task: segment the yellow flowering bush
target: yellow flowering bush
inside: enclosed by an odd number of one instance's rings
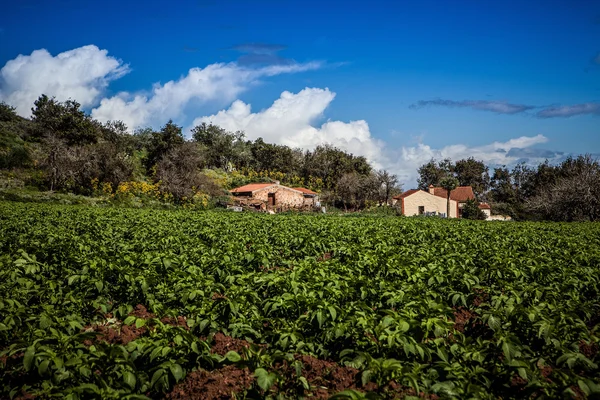
[[[160,183],[152,184],[145,182],[128,181],[126,182],[121,182],[118,186],[114,194],[114,198],[118,200],[130,200],[135,198],[146,199],[155,199],[160,200],[162,196],[159,189]]]

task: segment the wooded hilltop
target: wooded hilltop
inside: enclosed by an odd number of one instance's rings
[[[403,189],[398,177],[388,171],[374,169],[364,157],[354,155],[329,145],[318,146],[313,150],[303,150],[265,142],[260,138],[248,141],[243,132],[230,132],[218,126],[204,123],[193,128],[191,138],[186,140],[181,127],[169,120],[159,131],[150,128],[138,129],[132,135],[122,121],[99,122],[84,112],[75,100],[60,102],[43,94],[35,102],[30,119],[18,116],[13,106],[0,102],[0,198],[21,199],[39,192],[62,193],[103,199],[111,202],[137,206],[177,205],[196,208],[208,208],[227,203],[228,190],[248,183],[279,181],[284,185],[307,188],[319,192],[323,204],[349,210],[363,210],[391,204],[391,198]],[[510,169],[505,166],[490,168],[474,158],[459,160],[432,160],[419,168],[418,187],[425,190],[431,185],[438,186],[445,177],[456,177],[460,186],[472,186],[478,201],[490,203],[495,214],[504,214],[518,220],[593,221],[600,220],[600,163],[589,154],[568,158],[558,165],[552,165],[547,161],[534,167],[521,163]],[[477,212],[466,217],[479,218]]]

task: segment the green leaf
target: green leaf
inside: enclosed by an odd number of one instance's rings
[[[160,379],[162,378],[165,373],[165,370],[161,368],[155,371],[151,379],[150,387],[154,387]]]
[[[122,322],[126,325],[131,325],[135,320],[136,322],[136,317],[134,316],[129,316]]]
[[[96,281],[95,284],[96,287],[99,292],[101,292],[104,286],[103,282],[101,281]]]
[[[184,376],[185,374],[183,369],[179,364],[175,364],[169,367],[172,374],[176,381],[177,381],[181,380]]]
[[[123,376],[123,380],[124,382],[132,391],[135,390],[136,384],[136,375],[129,371],[124,371]]]
[[[136,328],[140,328],[146,325],[146,320],[142,318],[137,318],[135,324]]]
[[[35,349],[33,346],[29,346],[26,350],[23,361],[25,370],[30,371],[32,367],[35,353]]]
[[[310,389],[310,385],[305,377],[301,376],[297,379],[302,383],[302,385],[305,390],[309,390]]]
[[[333,321],[335,321],[337,314],[337,313],[334,307],[332,306],[328,306],[328,309],[332,318]]]
[[[319,310],[317,313],[317,319],[319,326],[319,328],[321,328],[323,323],[324,318],[323,315],[322,310]]]
[[[582,380],[578,380],[578,382],[577,382],[580,389],[584,392],[586,396],[589,396],[591,393],[591,391],[587,384]]]
[[[370,381],[373,374],[374,373],[370,370],[365,370],[361,375],[361,381],[363,386],[366,386]]]
[[[496,317],[494,315],[490,315],[488,319],[488,324],[491,329],[495,331],[499,330],[501,327],[500,320]]]
[[[50,360],[43,360],[38,366],[38,373],[43,376],[44,375],[45,375],[48,369],[49,363],[50,365]]]
[[[273,373],[269,373],[269,372],[262,368],[257,368],[254,372],[257,379],[257,383],[262,390],[268,391],[275,382],[277,375]]]
[[[242,360],[242,358],[237,352],[233,351],[230,351],[225,354],[225,358],[229,361],[235,363],[236,363]]]
[[[508,362],[511,362],[513,353],[512,352],[512,347],[509,342],[504,341],[502,345],[502,350],[504,355]]]

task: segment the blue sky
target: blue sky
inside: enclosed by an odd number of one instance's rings
[[[553,153],[600,153],[600,2],[596,1],[345,1],[203,1],[161,2],[106,1],[101,2],[23,0],[3,5],[0,26],[0,100],[16,103],[24,114],[36,89],[61,98],[74,97],[99,119],[124,119],[131,125],[162,125],[170,118],[187,128],[199,121],[215,121],[230,129],[243,128],[251,139],[260,135],[272,141],[308,148],[324,141],[369,157],[378,166],[389,168],[408,181],[415,178],[410,171],[429,157],[476,155],[491,164],[518,162],[518,158],[498,155],[519,148],[533,161]],[[205,86],[192,90],[187,78]],[[48,52],[33,57],[32,52],[43,49]],[[188,73],[196,67],[198,75]]]

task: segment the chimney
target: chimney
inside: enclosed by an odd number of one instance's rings
[[[434,186],[431,184],[429,187],[429,192],[430,194],[434,194]]]

